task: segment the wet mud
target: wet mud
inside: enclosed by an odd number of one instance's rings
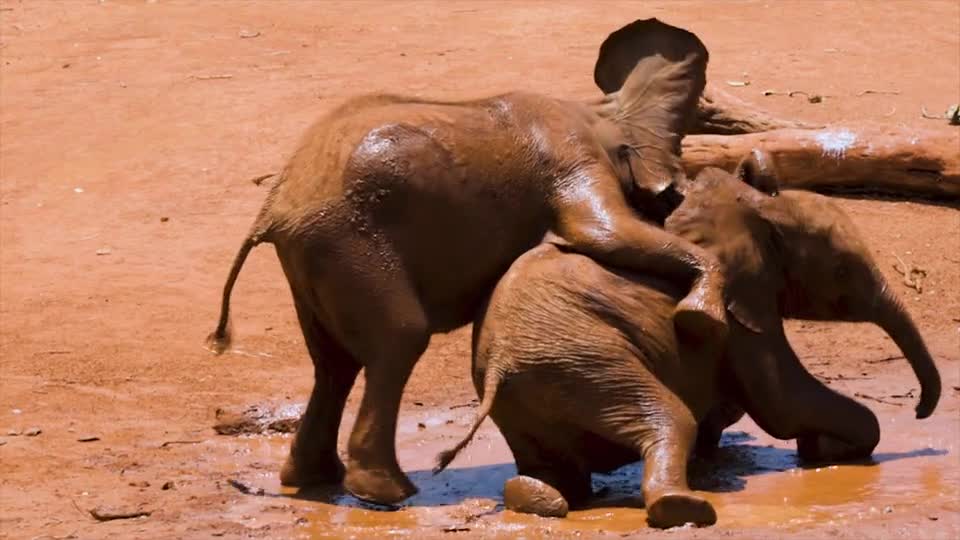
[[[815,527],[843,529],[904,514],[944,526],[936,537],[948,538],[957,531],[960,508],[960,470],[958,466],[960,422],[945,415],[920,423],[905,409],[880,419],[886,436],[872,458],[863,462],[822,466],[806,466],[799,462],[793,443],[770,438],[747,419],[726,431],[717,455],[709,459],[695,458],[691,465],[690,484],[714,505],[718,514],[717,533],[751,530],[771,530],[780,534],[801,533]],[[474,442],[448,470],[433,476],[430,458],[457,440],[472,416],[442,411],[424,411],[416,421],[406,420],[401,427],[400,459],[421,491],[401,506],[388,508],[365,503],[335,488],[304,490],[281,488],[274,477],[261,476],[254,481],[266,497],[289,498],[311,501],[299,538],[362,538],[467,532],[537,538],[590,533],[616,535],[650,533],[639,485],[643,472],[642,461],[594,478],[595,497],[586,508],[573,509],[566,518],[551,519],[515,513],[503,508],[502,484],[516,474],[509,451],[491,423],[483,427]],[[288,438],[264,438],[257,444],[279,460],[285,455]],[[696,531],[687,526],[685,533],[700,534],[708,529]],[[250,510],[243,504],[237,509],[242,513]]]

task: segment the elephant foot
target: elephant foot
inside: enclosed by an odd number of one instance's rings
[[[503,489],[504,504],[507,509],[520,513],[534,514],[543,517],[565,517],[569,510],[568,502],[558,490],[545,482],[532,477],[520,475],[506,481]]]
[[[673,317],[675,327],[686,333],[694,335],[706,340],[721,340],[727,335],[728,329],[724,306],[721,301],[711,302],[706,300],[707,296],[704,291],[695,290],[686,297],[680,301],[676,307]]]
[[[347,491],[357,498],[369,502],[385,505],[395,505],[417,493],[418,489],[398,467],[392,471],[381,469],[366,469],[352,463],[346,472],[343,485]]]
[[[797,438],[797,448],[800,459],[805,462],[814,463],[834,462],[867,459],[872,453],[873,448],[862,448],[824,434],[802,436]]]
[[[717,517],[715,510],[709,502],[689,492],[680,492],[678,493],[670,493],[660,496],[647,505],[648,522],[651,526],[664,529],[683,525],[687,523],[692,523],[698,526],[708,526],[716,523]]]
[[[294,487],[308,487],[340,484],[344,477],[345,471],[344,465],[339,458],[335,456],[331,459],[324,461],[310,461],[305,458],[296,458],[291,454],[287,458],[280,471],[280,480],[282,485]]]

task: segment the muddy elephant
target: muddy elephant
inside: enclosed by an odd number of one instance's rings
[[[473,381],[482,399],[477,420],[464,440],[438,457],[438,471],[443,469],[469,441],[486,415],[491,415],[510,446],[520,476],[506,482],[504,496],[507,507],[545,515],[562,515],[591,496],[591,472],[605,472],[641,458],[646,459],[642,489],[650,524],[661,528],[687,523],[712,524],[717,516],[709,503],[689,490],[685,471],[697,434],[698,422],[730,402],[745,409],[763,430],[780,439],[797,439],[801,458],[822,462],[868,457],[880,439],[878,419],[867,407],[828,388],[805,370],[785,337],[782,321],[784,314],[813,319],[876,322],[898,343],[923,388],[916,414],[920,419],[933,413],[941,391],[938,371],[909,315],[887,285],[850,220],[826,197],[804,192],[776,192],[775,184],[765,172],[765,154],[756,152],[742,162],[736,175],[712,168],[703,170],[687,188],[683,202],[666,221],[667,229],[717,254],[726,276],[731,324],[725,343],[686,334],[669,322],[683,289],[647,273],[616,269],[548,242],[521,256],[500,281],[474,326]]]
[[[480,305],[513,261],[549,234],[562,238],[571,249],[609,265],[657,275],[690,287],[673,314],[676,324],[698,334],[721,335],[727,331],[719,263],[705,250],[639,219],[633,205],[657,206],[657,196],[684,174],[678,160],[680,142],[705,85],[706,49],[695,35],[652,19],[635,22],[611,34],[600,49],[594,77],[606,96],[590,104],[574,103],[521,92],[465,102],[438,102],[388,95],[367,96],[350,100],[312,126],[278,178],[233,263],[224,288],[219,324],[208,340],[210,350],[220,353],[229,346],[228,312],[231,289],[251,248],[265,242],[274,244],[292,294],[301,329],[314,366],[315,385],[288,458],[281,471],[282,484],[299,486],[340,482],[358,498],[381,503],[396,503],[417,491],[397,464],[394,442],[400,397],[410,374],[433,333],[449,331],[472,321]],[[345,401],[360,369],[365,368],[366,386],[349,444],[346,470],[337,453],[337,434]]]

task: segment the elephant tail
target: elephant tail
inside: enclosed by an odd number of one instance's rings
[[[221,354],[229,348],[231,340],[231,332],[229,320],[230,296],[241,269],[250,251],[259,244],[267,241],[266,236],[270,228],[269,212],[266,207],[261,212],[251,231],[245,239],[236,255],[223,290],[220,317],[216,329],[206,337],[206,348],[217,355]]]
[[[455,458],[471,441],[480,426],[490,413],[502,378],[499,370],[491,368],[487,370],[485,377],[484,384],[483,398],[479,406],[476,418],[467,435],[454,447],[439,453],[437,457],[437,464],[433,470],[433,474],[437,474],[445,469]]]

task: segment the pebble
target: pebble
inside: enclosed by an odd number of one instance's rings
[[[93,435],[86,435],[88,436],[83,436],[77,439],[78,442],[91,442],[98,441],[101,439],[97,436]]]
[[[33,437],[37,436],[42,433],[41,429],[37,427],[33,427],[28,429],[22,434],[29,437]]]

